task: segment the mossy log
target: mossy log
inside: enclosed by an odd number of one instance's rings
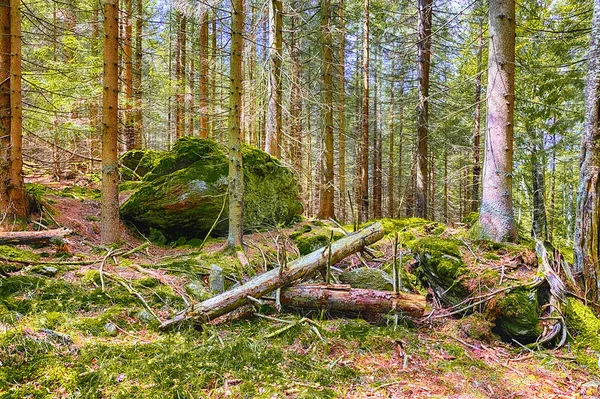
[[[63,238],[71,233],[71,230],[64,228],[55,229],[40,231],[27,231],[5,232],[0,232],[0,245],[19,245],[36,244],[52,242],[63,239]]]
[[[161,324],[160,328],[164,330],[186,321],[201,324],[223,315],[249,303],[249,298],[259,298],[279,288],[289,286],[303,278],[310,276],[326,266],[330,260],[331,264],[335,264],[346,257],[379,240],[384,236],[384,230],[380,223],[375,223],[332,243],[330,247],[324,247],[291,262],[284,269],[278,267],[257,276],[246,283],[200,303],[192,306],[169,320]]]
[[[425,311],[426,301],[425,296],[405,293],[396,293],[389,291],[383,291],[367,289],[356,289],[344,284],[335,284],[333,285],[300,285],[282,289],[280,297],[281,304],[285,306],[313,309],[325,309],[333,311],[352,312],[367,314],[398,312],[406,314],[412,317],[421,317]]]

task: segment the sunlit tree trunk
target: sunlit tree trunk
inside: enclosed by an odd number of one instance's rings
[[[363,31],[363,82],[362,105],[362,140],[361,151],[360,174],[360,212],[357,210],[360,216],[359,222],[368,220],[369,216],[369,56],[369,0],[364,0]]]
[[[532,201],[533,205],[532,214],[532,236],[542,240],[547,240],[547,222],[545,200],[545,178],[543,169],[545,162],[543,162],[543,144],[538,142],[541,140],[536,131],[533,141],[533,148],[531,156],[532,193]]]
[[[228,131],[229,129],[229,224],[228,245],[235,248],[241,248],[243,241],[243,201],[244,185],[242,164],[241,141],[241,105],[243,80],[242,69],[243,38],[244,26],[243,0],[232,0],[231,36],[230,59],[230,86]]]
[[[2,133],[0,140],[2,145],[0,164],[0,211],[1,215],[0,230],[10,230],[19,218],[23,223],[28,214],[27,197],[25,193],[22,171],[22,121],[21,64],[21,23],[20,0],[1,0],[0,5],[0,30],[2,34],[0,38],[0,129]]]
[[[292,14],[290,20],[291,25],[290,38],[290,70],[291,77],[290,100],[290,134],[291,140],[290,151],[291,161],[294,166],[294,170],[298,177],[299,196],[302,198],[304,195],[302,174],[303,168],[303,155],[302,122],[302,101],[301,90],[302,80],[301,55],[299,38],[297,32],[299,18],[297,14],[298,2],[294,1],[292,4]]]
[[[102,153],[102,190],[101,213],[101,241],[106,244],[118,242],[120,238],[118,189],[118,180],[119,176],[117,159],[118,151],[117,143],[118,137],[118,61],[119,37],[118,0],[104,0],[104,38],[103,115]]]
[[[320,192],[320,199],[319,218],[324,219],[334,218],[334,150],[333,127],[333,91],[332,68],[333,57],[332,54],[332,38],[330,22],[331,16],[331,7],[330,0],[321,0],[321,33],[323,38],[321,50],[323,77],[323,121],[325,149],[323,167],[323,180]]]
[[[600,303],[600,180],[600,19],[600,0],[595,0],[592,21],[591,43],[588,58],[588,68],[585,92],[585,115],[581,149],[579,186],[577,196],[577,205],[574,250],[575,257],[574,268],[577,273],[582,273],[586,296],[595,303]]]
[[[269,0],[269,25],[270,29],[269,40],[269,79],[267,127],[265,143],[265,151],[275,157],[280,158],[281,154],[281,127],[282,121],[281,98],[282,91],[281,86],[282,43],[283,14],[282,7],[282,0]]]
[[[177,86],[175,121],[176,137],[181,138],[185,133],[185,87],[186,75],[185,71],[186,59],[186,16],[179,14],[179,24],[176,43],[176,73],[175,71]]]
[[[395,213],[395,207],[394,198],[395,194],[394,183],[395,165],[394,158],[395,126],[395,114],[394,116],[395,108],[394,98],[395,84],[393,79],[390,86],[390,104],[388,109],[390,110],[389,115],[389,136],[388,170],[387,189],[387,195],[388,199],[387,206],[387,217],[394,217]],[[393,63],[392,69],[393,71],[395,66]]]
[[[514,72],[515,52],[515,0],[491,0],[489,7],[489,48],[487,104],[487,120],[482,187],[482,199],[479,219],[484,235],[495,241],[515,241],[517,237],[517,230],[514,217],[512,197],[513,149]]]
[[[90,115],[89,126],[89,150],[90,172],[94,171],[94,161],[96,154],[97,141],[101,134],[99,108],[99,98],[95,96],[90,99],[89,110]],[[92,36],[91,53],[94,58],[99,57],[99,9],[95,8],[92,14],[92,22],[91,26],[92,30]],[[98,75],[98,80],[101,78]]]
[[[382,162],[382,139],[381,130],[379,126],[379,106],[378,102],[379,98],[379,75],[380,65],[378,62],[378,57],[375,55],[375,64],[373,106],[373,173],[373,184],[372,188],[373,202],[373,218],[380,219],[382,215],[382,172],[381,168]]]
[[[417,132],[417,154],[416,177],[416,216],[425,218],[429,215],[427,209],[428,201],[428,124],[429,82],[431,34],[433,0],[418,0],[418,62],[417,66],[418,88],[418,109]]]

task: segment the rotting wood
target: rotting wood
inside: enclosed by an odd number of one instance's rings
[[[171,319],[161,324],[160,329],[164,330],[187,321],[199,324],[204,323],[249,303],[248,296],[259,298],[281,287],[289,286],[300,279],[310,276],[327,265],[329,255],[328,246],[317,250],[288,264],[284,272],[278,267],[259,275],[242,285],[186,309]],[[361,250],[365,246],[380,240],[384,234],[384,229],[379,222],[366,227],[331,244],[331,264],[335,264],[349,255]]]
[[[20,245],[36,243],[48,243],[57,240],[61,240],[66,236],[70,234],[71,230],[64,228],[56,229],[41,231],[27,231],[5,232],[0,233],[0,245],[4,245],[8,244],[15,245]]]
[[[378,313],[400,312],[412,317],[423,317],[426,305],[426,298],[421,295],[402,293],[397,294],[392,291],[382,291],[366,289],[356,289],[344,284],[334,284],[332,285],[300,285],[282,289],[281,294],[281,303],[285,306],[316,309],[322,308],[333,311],[352,312],[373,314]]]

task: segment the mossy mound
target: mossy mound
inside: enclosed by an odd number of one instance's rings
[[[120,169],[121,181],[139,180],[145,177],[157,164],[164,154],[158,151],[145,149],[147,150],[131,150],[124,153],[120,158],[120,162],[122,166]]]
[[[340,230],[334,227],[330,227],[325,223],[319,220],[315,220],[310,223],[300,225],[289,236],[295,243],[301,256],[308,254],[320,248],[327,247],[329,244],[330,240],[336,241],[344,237],[344,233]]]
[[[215,223],[213,234],[224,235],[227,231],[228,206],[227,208],[228,164],[226,150],[223,146],[211,140],[192,137],[185,137],[176,142],[172,151],[166,153],[156,162],[156,166],[144,177],[143,181],[122,206],[121,213],[122,218],[133,223],[143,231],[160,230],[168,239],[175,240],[181,237],[191,238],[205,235]],[[242,150],[244,171],[244,227],[247,232],[280,224],[289,224],[302,210],[302,205],[297,199],[297,182],[291,170],[280,165],[278,161],[257,148],[246,146]],[[220,219],[216,220],[222,209],[224,209]]]
[[[389,291],[393,290],[393,281],[391,276],[383,270],[364,267],[344,272],[338,277],[342,283],[350,284],[352,288],[357,288],[377,290],[385,290]]]
[[[574,338],[574,351],[577,357],[577,361],[594,369],[597,367],[598,359],[598,353],[600,353],[600,320],[592,310],[579,301],[573,298],[568,298],[565,311],[567,326],[569,331]]]
[[[462,260],[458,245],[456,241],[452,239],[444,239],[433,237],[427,237],[416,241],[413,245],[411,249],[418,264],[418,268],[417,272],[423,283],[430,286],[442,303],[449,306],[455,305],[467,297],[470,293],[467,283],[467,280],[472,277],[470,271]]]
[[[495,328],[492,330],[499,335],[503,340],[508,341],[515,339],[521,343],[529,343],[535,341],[540,334],[539,325],[539,314],[537,290],[518,289],[491,301],[488,305],[487,312],[493,317],[495,317]]]

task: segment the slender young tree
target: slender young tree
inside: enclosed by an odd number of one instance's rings
[[[185,70],[186,62],[186,30],[187,20],[184,14],[178,13],[179,23],[176,40],[176,65],[175,78],[177,82],[176,108],[175,115],[175,120],[176,138],[180,138],[184,136],[185,132],[185,88],[186,74]]]
[[[209,132],[209,123],[208,119],[209,113],[209,95],[208,78],[209,70],[208,47],[208,33],[209,27],[208,10],[205,10],[202,14],[199,38],[200,42],[200,49],[199,94],[199,130],[201,138],[208,138]]]
[[[588,298],[596,303],[600,303],[600,237],[600,94],[600,0],[595,0],[592,21],[592,28],[590,46],[588,57],[588,68],[585,92],[585,112],[584,127],[582,137],[580,165],[579,184],[577,199],[576,221],[574,247],[574,271],[582,274],[586,293]]]
[[[427,205],[428,201],[428,124],[429,84],[430,59],[431,57],[432,12],[433,0],[418,0],[418,62],[417,66],[418,84],[418,109],[417,132],[417,151],[416,180],[416,215],[425,219],[428,215]]]
[[[101,213],[101,239],[104,244],[116,243],[120,238],[118,183],[119,176],[118,169],[118,87],[119,59],[118,55],[119,45],[119,29],[118,0],[104,0],[104,38],[103,113],[102,154],[102,190]]]
[[[338,109],[339,129],[338,133],[339,153],[339,200],[340,208],[339,217],[341,222],[345,224],[346,218],[346,138],[345,93],[345,29],[344,0],[339,0],[339,6],[338,15],[339,19],[338,36],[338,61],[339,65],[338,82]]]
[[[267,127],[265,145],[265,151],[278,159],[281,155],[281,130],[282,118],[281,99],[282,95],[281,80],[282,50],[282,39],[283,19],[282,0],[269,0],[269,25],[270,29],[269,38],[269,81]]]
[[[138,149],[142,148],[143,127],[142,104],[142,70],[143,55],[142,51],[143,47],[143,27],[144,23],[143,6],[143,0],[136,0],[136,17],[135,48],[135,62],[133,74],[133,92],[135,105],[133,118],[134,120],[134,148]]]
[[[373,149],[372,176],[373,181],[372,188],[372,213],[374,219],[380,219],[382,216],[382,142],[381,130],[379,127],[379,106],[378,102],[379,98],[379,75],[380,65],[376,54],[375,61],[373,108]]]
[[[133,32],[132,25],[132,19],[133,13],[132,0],[124,0],[123,4],[125,16],[124,19],[124,34],[122,46],[123,50],[123,75],[124,97],[125,102],[124,107],[124,138],[126,150],[131,150],[135,148],[135,122],[133,110],[133,57],[132,36]]]
[[[485,143],[481,208],[479,220],[484,235],[495,241],[515,241],[517,237],[517,229],[514,217],[512,197],[513,149],[514,72],[515,52],[515,0],[491,0],[489,6],[489,47],[487,103],[487,125]]]
[[[241,108],[243,77],[242,72],[242,64],[243,42],[244,25],[243,0],[232,0],[230,63],[230,87],[228,127],[229,133],[229,224],[228,243],[230,247],[239,248],[243,245],[243,203],[244,185],[242,164],[241,139]]]
[[[477,61],[475,96],[474,128],[473,143],[473,168],[472,175],[471,210],[473,212],[477,212],[479,205],[479,183],[481,175],[480,154],[481,120],[481,100],[482,78],[482,65],[483,43],[483,22],[480,21],[478,40]]]
[[[369,0],[364,0],[363,41],[363,82],[362,105],[362,140],[361,151],[360,174],[360,213],[359,221],[366,221],[369,217],[369,125],[369,18]]]
[[[395,127],[394,123],[395,115],[394,116],[395,106],[394,99],[395,83],[393,79],[390,85],[390,103],[389,107],[390,111],[389,120],[389,142],[388,165],[387,198],[388,196],[387,216],[393,218],[395,214],[394,197],[395,192],[394,189],[394,176],[395,172],[394,155],[395,133],[394,131]],[[396,70],[395,69],[393,64],[392,71]]]
[[[330,22],[331,18],[331,4],[330,0],[321,0],[321,25],[322,41],[321,52],[323,76],[323,119],[325,152],[324,154],[325,160],[322,164],[325,170],[322,171],[323,179],[320,192],[320,199],[319,218],[324,219],[334,218],[334,158],[333,119],[333,91],[332,68],[333,57],[332,54],[332,38]]]
[[[0,177],[0,211],[1,215],[0,230],[8,230],[13,228],[16,219],[24,220],[28,214],[28,207],[22,172],[22,122],[21,55],[21,13],[19,0],[1,0],[0,5],[0,62],[0,130],[2,130],[1,144]]]
[[[297,30],[299,20],[298,11],[298,1],[294,1],[291,6],[290,31],[290,73],[291,77],[290,100],[290,133],[291,143],[289,152],[294,169],[297,174],[298,178],[299,197],[303,199],[304,193],[302,181],[303,159],[302,118],[302,90],[301,92],[302,77],[300,39]]]

